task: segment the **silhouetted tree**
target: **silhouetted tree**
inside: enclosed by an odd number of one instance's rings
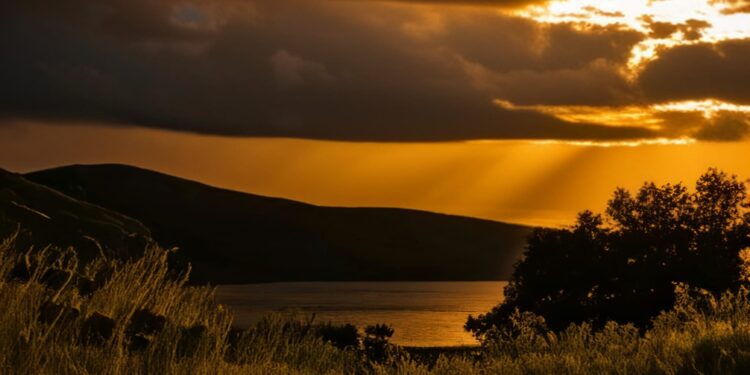
[[[374,324],[366,327],[363,343],[366,356],[372,361],[379,362],[386,362],[392,355],[391,350],[392,348],[389,344],[389,339],[394,335],[394,330],[390,325],[384,324]]]
[[[518,311],[542,315],[551,329],[560,330],[572,323],[591,322],[596,326],[612,321],[646,327],[653,316],[674,306],[674,283],[683,283],[716,293],[737,287],[748,274],[743,271],[743,250],[750,247],[750,214],[748,210],[746,186],[735,178],[713,168],[697,180],[695,192],[691,193],[682,184],[657,186],[653,183],[645,183],[635,195],[624,189],[616,189],[603,217],[588,211],[580,213],[574,226],[562,229],[537,228],[529,238],[523,260],[517,264],[512,279],[505,290],[505,301],[490,312],[475,318],[470,316],[465,328],[481,338],[494,327],[500,328],[507,324],[509,317]]]
[[[357,327],[351,324],[335,325],[330,322],[319,325],[316,330],[316,335],[326,342],[328,342],[340,349],[351,348],[357,349],[360,344],[361,338]]]

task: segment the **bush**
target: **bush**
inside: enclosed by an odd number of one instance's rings
[[[327,342],[340,349],[359,349],[361,342],[361,336],[356,326],[350,324],[338,325],[334,325],[329,322],[328,323],[319,325],[316,329],[316,335],[321,338],[325,342]]]
[[[587,211],[580,214],[576,224],[572,228],[554,229],[544,228],[536,229],[529,239],[522,261],[516,265],[512,279],[506,288],[504,302],[490,312],[477,318],[470,317],[465,327],[482,340],[493,327],[507,324],[509,316],[517,310],[543,316],[547,325],[555,331],[562,331],[571,324],[591,323],[597,329],[612,321],[622,324],[631,323],[641,329],[647,328],[653,318],[662,311],[670,310],[675,303],[673,291],[675,281],[704,289],[713,294],[736,289],[747,276],[743,256],[750,255],[744,250],[750,247],[750,216],[745,185],[735,177],[716,170],[710,170],[697,181],[695,192],[691,193],[681,184],[659,186],[646,182],[636,195],[619,188],[610,201],[604,217]]]
[[[365,329],[365,336],[363,341],[365,354],[370,361],[381,363],[392,362],[397,355],[394,347],[389,344],[389,340],[395,332],[391,326],[384,324],[369,325]]]

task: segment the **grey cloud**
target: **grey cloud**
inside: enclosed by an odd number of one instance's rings
[[[737,103],[750,104],[750,68],[750,39],[725,41],[715,44],[705,43],[678,47],[662,52],[656,60],[648,65],[639,77],[638,83],[647,98],[652,101],[697,100],[711,98]]]
[[[745,139],[750,132],[750,119],[747,114],[737,113],[723,113],[707,121],[708,123],[699,129],[695,134],[696,138],[704,140],[715,141],[733,141]]]
[[[547,105],[562,106],[566,105],[593,106],[616,106],[633,102],[638,99],[631,86],[624,79],[619,71],[619,65],[611,64],[599,59],[584,67],[575,69],[563,69],[547,71],[525,70],[496,75],[499,97],[518,105]]]
[[[258,136],[279,136],[371,141],[434,141],[468,139],[627,139],[657,136],[654,132],[636,127],[615,128],[591,124],[573,124],[531,111],[510,111],[491,104],[501,94],[527,102],[560,102],[566,86],[571,102],[596,100],[614,79],[604,67],[621,62],[625,48],[639,36],[607,29],[579,31],[570,26],[547,27],[503,15],[477,19],[474,24],[453,20],[462,15],[452,10],[438,15],[447,19],[443,29],[426,38],[409,37],[403,30],[404,22],[419,22],[419,9],[384,6],[376,2],[264,1],[255,2],[208,0],[185,3],[175,0],[161,2],[113,0],[60,2],[49,0],[32,0],[16,3],[0,16],[0,49],[6,52],[0,64],[0,111],[6,116],[98,120],[215,134]],[[476,80],[470,66],[487,72],[487,84]]]
[[[645,37],[636,31],[622,29],[618,26],[593,26],[583,29],[570,23],[542,25],[527,19],[488,14],[483,12],[473,12],[470,17],[457,17],[447,20],[445,35],[439,38],[440,43],[452,47],[468,59],[479,63],[497,72],[505,72],[521,70],[551,70],[584,68],[596,60],[603,60],[623,64],[628,58],[633,46]]]

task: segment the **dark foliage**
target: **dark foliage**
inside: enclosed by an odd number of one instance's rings
[[[319,325],[316,329],[316,335],[326,342],[330,343],[334,346],[341,349],[350,348],[357,349],[360,344],[360,335],[356,326],[351,324],[335,325],[329,322],[330,323]]]
[[[248,330],[236,327],[231,327],[225,338],[226,346],[225,359],[230,362],[239,362],[238,351],[242,346],[244,338],[245,340]]]
[[[506,327],[511,316],[517,311],[533,313],[544,317],[547,327],[560,331],[572,323],[590,322],[597,328],[609,321],[632,323],[641,328],[647,327],[651,319],[660,312],[671,309],[674,304],[674,283],[683,283],[715,293],[738,287],[744,277],[743,251],[750,246],[750,217],[745,183],[712,168],[697,181],[695,192],[691,192],[683,185],[645,183],[635,195],[624,189],[616,190],[603,216],[587,211],[580,214],[574,227],[562,229],[537,228],[528,240],[524,259],[517,264],[511,281],[505,290],[505,301],[490,312],[477,318],[470,317],[465,327],[481,339],[495,328]]]
[[[394,330],[391,326],[384,324],[377,324],[375,325],[367,326],[365,329],[365,336],[363,342],[365,353],[369,360],[376,362],[384,362],[393,357],[390,352],[392,348],[388,341],[394,335]]]

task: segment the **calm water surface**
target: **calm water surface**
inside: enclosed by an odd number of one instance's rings
[[[218,302],[228,305],[235,312],[235,325],[247,327],[269,312],[295,311],[305,314],[316,313],[316,322],[352,323],[360,327],[377,323],[388,323],[394,327],[395,333],[392,341],[401,345],[416,346],[444,346],[473,345],[478,343],[462,328],[469,314],[477,315],[488,311],[502,300],[502,290],[507,282],[301,282],[222,286],[218,288]]]

